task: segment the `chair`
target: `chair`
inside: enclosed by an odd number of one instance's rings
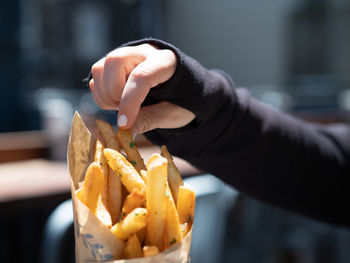
[[[75,262],[74,230],[73,221],[73,211],[71,198],[60,204],[51,214],[48,219],[45,225],[44,230],[42,243],[41,258],[41,262],[44,263],[48,262],[55,263],[60,263],[67,262],[65,263]]]

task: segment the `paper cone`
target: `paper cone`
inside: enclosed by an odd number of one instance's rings
[[[111,262],[122,263],[153,262],[158,263],[162,262],[177,263],[184,263],[189,262],[189,257],[192,233],[192,229],[181,242],[160,253],[155,256],[147,258],[129,259],[122,259],[123,253],[124,243],[114,236],[110,230],[100,222],[98,218],[79,200],[75,197],[75,191],[78,187],[80,182],[84,181],[85,172],[93,158],[96,139],[86,127],[79,114],[76,112],[73,118],[69,140],[67,159],[70,173],[71,183],[71,190],[73,206],[75,236],[76,258],[76,262]]]

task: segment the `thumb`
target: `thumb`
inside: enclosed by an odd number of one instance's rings
[[[191,122],[196,116],[190,111],[174,104],[167,102],[162,102],[157,104],[142,107],[132,128],[131,129],[132,134],[137,135],[158,128],[164,128],[168,129],[175,128],[179,128],[184,126]]]

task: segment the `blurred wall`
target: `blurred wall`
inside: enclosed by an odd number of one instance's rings
[[[20,48],[19,35],[20,22],[19,1],[13,0],[15,1],[1,1],[0,6],[0,76],[1,80],[0,85],[0,89],[1,93],[0,98],[0,131],[9,131],[21,126],[21,122],[17,119],[21,117],[20,111],[20,107],[18,99],[20,82],[19,83],[20,71],[20,59],[19,52]]]
[[[348,88],[350,81],[350,35],[348,31],[350,24],[350,2],[345,0],[330,1],[326,0],[280,0],[260,1],[256,0],[234,1],[223,0],[219,1],[199,0],[187,1],[183,0],[173,1],[167,0],[165,8],[165,38],[174,44],[209,68],[220,68],[228,72],[234,79],[239,86],[270,85],[279,87],[295,82],[295,78],[305,74],[311,76],[311,81],[320,84],[318,79],[313,75],[322,76],[321,82],[325,80],[323,76],[330,77],[334,91],[338,82],[344,88]]]
[[[181,48],[185,52],[198,60],[207,67],[214,68],[220,68],[228,72],[235,80],[238,85],[272,84],[277,85],[282,84],[286,74],[288,53],[287,49],[288,35],[287,18],[295,2],[291,0],[281,0],[259,1],[255,0],[235,1],[227,1],[193,0],[194,1],[179,0],[177,1],[167,1],[166,10],[166,36],[168,40]]]

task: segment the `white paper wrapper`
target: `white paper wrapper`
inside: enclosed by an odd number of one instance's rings
[[[73,119],[69,140],[67,157],[71,181],[71,189],[73,205],[75,235],[76,255],[76,262],[111,262],[122,263],[153,262],[158,263],[162,262],[175,263],[184,263],[189,262],[189,257],[192,233],[192,230],[189,232],[181,243],[175,245],[153,257],[135,259],[121,260],[123,252],[124,243],[114,236],[108,228],[103,225],[93,213],[81,202],[75,197],[75,191],[78,187],[79,182],[84,181],[85,172],[93,157],[96,139],[86,127],[79,114],[76,112]]]

